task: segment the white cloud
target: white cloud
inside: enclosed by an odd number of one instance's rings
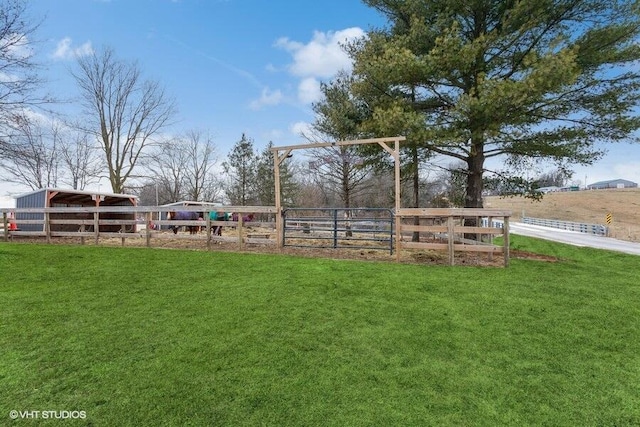
[[[291,133],[297,136],[310,135],[312,132],[312,128],[310,123],[304,122],[297,122],[293,124],[292,124],[290,128]]]
[[[280,90],[272,91],[268,88],[263,88],[259,99],[255,100],[250,103],[250,108],[254,110],[258,110],[264,106],[271,105],[277,105],[282,102],[283,98],[283,94]]]
[[[302,79],[298,86],[298,99],[304,103],[309,103],[319,100],[321,95],[319,79],[330,79],[342,70],[350,71],[352,67],[352,61],[341,46],[345,43],[365,36],[365,32],[357,27],[331,32],[315,32],[310,42],[306,44],[283,37],[276,41],[275,46],[284,49],[292,55],[293,62],[286,67],[291,74]]]
[[[51,55],[52,59],[64,60],[73,59],[75,58],[92,54],[94,51],[92,45],[90,41],[85,42],[85,43],[77,47],[72,47],[72,40],[70,37],[66,37],[61,40],[58,43],[55,50]]]
[[[354,27],[343,30],[334,32],[315,32],[312,39],[308,44],[304,44],[284,38],[279,39],[276,43],[276,46],[280,47],[292,54],[293,58],[293,62],[289,67],[290,72],[295,75],[301,77],[306,77],[310,76],[324,78],[331,78],[341,69],[349,70],[351,67],[351,60],[343,49],[341,45],[348,41],[354,40],[365,35],[364,31],[358,27]]]
[[[308,104],[318,101],[322,98],[322,93],[320,89],[320,81],[313,77],[308,77],[300,81],[298,88],[298,97],[301,102]]]
[[[318,31],[314,32],[313,37],[309,43],[305,44],[283,37],[276,42],[276,46],[280,47],[287,51],[293,55],[293,62],[289,67],[289,71],[293,74],[299,77],[310,77],[331,78],[341,69],[351,69],[351,60],[343,49],[341,45],[348,41],[354,40],[364,36],[365,32],[358,27],[354,27],[339,31],[329,31],[325,33]]]

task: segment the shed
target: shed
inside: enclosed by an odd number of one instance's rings
[[[587,189],[606,189],[627,188],[637,188],[638,184],[634,182],[628,180],[620,179],[615,179],[613,180],[601,181],[588,185]]]
[[[84,191],[53,188],[46,188],[16,196],[16,209],[33,208],[64,207],[93,207],[116,206],[137,206],[137,196],[124,194],[103,193],[94,191]],[[24,231],[44,231],[44,225],[36,224],[20,224],[20,220],[44,220],[44,213],[16,212],[16,222],[19,228]],[[93,213],[50,213],[50,219],[93,219]],[[129,213],[108,212],[100,214],[100,219],[115,220],[135,220],[135,212]],[[77,225],[67,224],[53,224],[51,231],[77,231]],[[121,232],[121,225],[100,225],[100,232]],[[125,231],[135,232],[135,227],[131,227]]]

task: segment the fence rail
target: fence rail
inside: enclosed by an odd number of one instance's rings
[[[94,239],[97,245],[103,239],[119,238],[124,246],[127,239],[145,239],[146,246],[152,246],[152,239],[186,239],[206,242],[208,249],[214,242],[236,242],[238,247],[241,251],[245,243],[264,244],[275,244],[276,240],[270,238],[270,232],[256,234],[251,232],[251,228],[256,227],[275,228],[275,221],[243,221],[243,214],[252,214],[275,215],[276,211],[275,207],[256,206],[222,206],[218,207],[200,206],[161,207],[153,206],[104,206],[100,207],[67,207],[2,209],[2,234],[5,241],[18,237],[45,237],[48,243],[54,237],[78,237],[83,245],[87,238]],[[203,213],[201,219],[190,221],[164,219],[167,212],[194,211]],[[209,213],[215,211],[233,212],[238,214],[238,221],[219,221],[210,219]],[[194,234],[185,233],[175,234],[161,231],[163,226],[192,227],[201,232]],[[236,233],[232,236],[219,236],[214,233],[217,226],[236,228]],[[116,218],[112,217],[114,213],[123,216]],[[103,216],[110,216],[106,220]]]
[[[447,251],[450,266],[455,264],[455,252],[470,252],[487,253],[490,258],[493,254],[502,253],[505,267],[509,265],[509,218],[512,212],[487,209],[433,209],[405,208],[396,213],[398,226],[397,241],[398,255],[401,248],[412,249],[435,250]],[[421,238],[417,241],[406,241],[407,233],[416,234]],[[501,246],[494,243],[494,237],[503,235],[503,242]]]
[[[487,209],[401,209],[395,213],[389,209],[284,209],[280,216],[274,206],[228,206],[220,207],[198,206],[162,207],[103,206],[99,207],[69,207],[0,209],[2,215],[1,232],[5,241],[22,236],[46,237],[47,242],[56,237],[78,237],[84,245],[86,239],[94,239],[97,245],[101,239],[119,238],[124,246],[127,239],[143,239],[146,246],[152,246],[152,241],[173,238],[205,241],[208,249],[216,242],[235,242],[242,251],[246,243],[286,246],[346,249],[380,249],[395,252],[399,261],[401,250],[430,250],[447,251],[450,265],[454,265],[456,252],[486,253],[491,258],[495,254],[502,253],[505,267],[509,262],[509,222],[510,212]],[[191,221],[174,221],[165,219],[167,212],[195,211],[204,213],[202,219]],[[205,232],[196,234],[182,233],[177,235],[162,230],[162,226],[197,227]],[[236,221],[210,220],[209,212],[221,211],[238,213]],[[267,217],[267,221],[244,221],[243,216],[250,213]],[[235,228],[235,232],[220,236],[213,231],[219,226]],[[503,236],[502,245],[494,243],[495,236]],[[417,242],[408,236],[421,235]],[[18,214],[26,214],[23,219],[17,218]]]
[[[597,224],[580,223],[574,222],[557,220],[526,217],[522,217],[522,222],[526,224],[541,226],[571,231],[604,236],[608,236],[608,229],[605,225]]]

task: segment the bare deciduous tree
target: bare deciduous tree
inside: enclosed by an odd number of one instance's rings
[[[212,172],[217,160],[215,156],[216,150],[212,139],[209,135],[199,131],[192,130],[187,132],[183,139],[183,146],[186,151],[187,166],[185,170],[185,181],[188,199],[196,201],[213,201],[221,192],[220,183]]]
[[[4,155],[0,157],[0,167],[3,171],[3,179],[17,184],[28,185],[32,190],[49,187],[53,187],[57,185],[59,166],[58,150],[52,135],[47,133],[46,126],[39,121],[37,117],[25,114],[14,117],[12,141],[4,150]]]
[[[80,126],[76,124],[71,126],[59,126],[54,132],[53,136],[60,153],[62,161],[64,165],[65,175],[61,178],[61,182],[68,185],[73,189],[84,190],[86,186],[97,181],[101,170],[102,170],[95,148],[94,136],[80,130]]]
[[[216,149],[210,136],[202,131],[190,130],[185,135],[162,142],[157,147],[149,156],[148,167],[155,186],[157,186],[159,197],[165,203],[173,202],[186,199],[196,201],[212,201],[217,199],[222,191],[221,181],[215,174],[213,170],[217,160],[215,156]]]
[[[80,89],[87,116],[88,132],[95,134],[105,155],[106,167],[112,188],[115,193],[121,193],[132,174],[145,148],[151,144],[160,131],[168,125],[175,112],[175,104],[157,81],[143,80],[140,69],[137,64],[117,59],[112,49],[106,48],[101,53],[95,52],[91,55],[78,58],[78,70],[72,73]]]
[[[38,66],[34,60],[34,53],[32,47],[33,42],[30,37],[35,33],[39,23],[31,23],[27,12],[27,3],[22,0],[0,0],[0,154],[5,149],[11,149],[12,135],[21,133],[19,120],[23,115],[26,108],[41,105],[50,101],[47,97],[37,92],[41,84],[41,80],[37,74]]]

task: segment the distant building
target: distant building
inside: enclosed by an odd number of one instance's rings
[[[613,179],[615,180],[602,181],[591,184],[587,186],[587,189],[606,189],[627,188],[637,188],[638,184],[634,182],[628,180],[620,179]]]

